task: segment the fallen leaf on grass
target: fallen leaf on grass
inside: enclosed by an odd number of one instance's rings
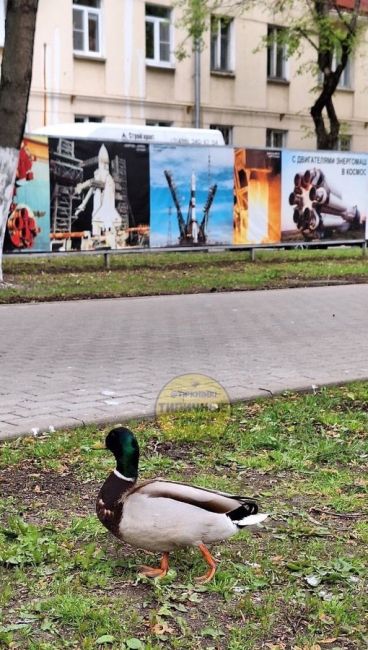
[[[38,501],[34,501],[33,504],[34,508],[37,509],[35,508],[40,508],[45,506],[45,502],[43,501],[36,500]]]
[[[329,638],[322,639],[318,642],[321,644],[326,645],[330,644],[334,642],[339,638],[337,637],[333,637]]]
[[[193,603],[199,603],[203,600],[202,599],[195,591],[194,593],[190,594],[188,598],[189,601]]]
[[[368,479],[360,478],[359,478],[354,481],[354,485],[357,486],[364,487],[368,486]]]
[[[321,577],[316,575],[315,575],[312,574],[305,577],[305,581],[311,586],[314,587],[318,586],[321,582]]]
[[[151,627],[151,631],[155,634],[158,635],[162,635],[168,633],[170,634],[174,632],[173,628],[169,626],[166,622],[159,622],[157,623]]]
[[[56,469],[57,473],[61,474],[65,474],[68,473],[69,469],[67,465],[60,464]]]

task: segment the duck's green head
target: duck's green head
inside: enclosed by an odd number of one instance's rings
[[[111,451],[115,457],[117,465],[117,470],[122,474],[128,478],[136,479],[138,475],[139,451],[139,445],[133,433],[128,429],[124,427],[117,427],[110,431],[106,438],[105,444],[107,449]]]

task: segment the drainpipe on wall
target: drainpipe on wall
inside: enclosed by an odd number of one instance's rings
[[[194,46],[194,102],[195,106],[194,115],[194,128],[200,128],[201,117],[200,106],[201,108],[200,87],[201,78],[200,57],[200,43],[199,39],[195,39]]]
[[[45,42],[43,45],[43,82],[44,86],[43,119],[43,126],[47,126],[47,74],[46,63],[47,49],[47,45]]]

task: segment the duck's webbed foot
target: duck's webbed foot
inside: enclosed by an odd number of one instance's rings
[[[165,552],[162,557],[160,565],[160,568],[150,567],[145,565],[141,567],[139,573],[147,577],[154,578],[163,578],[167,574],[169,567],[169,561],[168,563],[169,553]]]
[[[202,576],[196,578],[196,581],[203,584],[209,582],[213,577],[216,571],[216,562],[205,545],[203,544],[199,544],[198,547],[208,565],[210,567],[206,574]]]

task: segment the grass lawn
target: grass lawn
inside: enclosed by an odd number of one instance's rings
[[[243,533],[211,549],[220,564],[213,582],[197,587],[194,578],[206,570],[199,552],[192,550],[172,553],[170,574],[160,582],[137,576],[140,564],[156,564],[157,558],[119,543],[99,524],[93,509],[99,486],[113,466],[113,456],[101,449],[108,428],[87,427],[0,444],[0,648],[40,650],[112,648],[116,650],[176,648],[180,649],[281,650],[361,650],[368,647],[367,552],[368,532],[367,473],[368,384],[359,383],[306,395],[290,394],[232,406],[225,430],[209,418],[221,419],[221,411],[178,414],[160,424],[149,420],[130,423],[141,444],[141,478],[161,476],[258,497],[262,510],[270,513],[269,524],[255,533]]]
[[[248,252],[186,253],[156,253],[119,255],[111,256],[111,270],[104,270],[102,256],[83,256],[71,253],[68,257],[55,255],[49,258],[35,258],[24,256],[7,257],[4,261],[4,275],[6,284],[0,287],[0,303],[150,295],[279,288],[326,284],[368,282],[368,265],[359,248],[337,249],[293,251],[257,251],[257,262],[251,263]]]

